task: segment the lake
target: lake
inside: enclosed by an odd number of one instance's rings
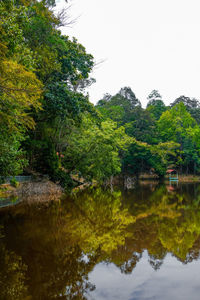
[[[93,187],[69,196],[64,196],[58,201],[53,201],[49,203],[19,203],[15,206],[0,210],[0,300],[12,300],[80,299],[111,300],[138,300],[143,299],[154,300],[184,300],[199,300],[200,290],[200,281],[199,277],[200,263],[200,184],[196,183],[167,185],[154,182],[144,182],[127,191],[117,187],[113,190],[97,187]]]

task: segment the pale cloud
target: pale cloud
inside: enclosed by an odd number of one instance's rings
[[[89,90],[91,100],[94,104],[106,92],[114,94],[124,86],[130,86],[145,107],[147,101],[145,97],[154,89],[158,89],[162,95],[164,100],[168,104],[177,97],[183,94],[187,96],[200,98],[200,20],[199,16],[200,6],[200,0],[126,0],[122,1],[116,0],[73,0],[70,14],[75,18],[80,15],[75,25],[71,28],[67,27],[62,29],[63,33],[77,38],[95,58],[96,61],[105,60],[99,67],[95,69],[92,75],[98,81]],[[59,1],[59,7],[63,6],[63,0]]]

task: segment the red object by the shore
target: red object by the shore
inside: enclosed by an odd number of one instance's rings
[[[169,169],[165,172],[168,173],[176,172],[177,171],[173,169]]]

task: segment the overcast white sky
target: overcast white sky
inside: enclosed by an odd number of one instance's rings
[[[130,86],[136,95],[142,103],[143,107],[146,106],[148,94],[154,89],[158,89],[167,105],[180,95],[183,95],[200,99],[200,0],[81,0],[70,0],[72,5],[70,12],[72,19],[80,16],[72,28],[63,28],[62,32],[70,36],[75,36],[86,48],[87,52],[92,54],[97,62],[101,60],[106,60],[94,70],[92,76],[96,79],[96,83],[89,89],[90,101],[94,103],[101,99],[104,93],[116,94],[123,86]],[[64,0],[58,0],[60,7],[63,6]]]

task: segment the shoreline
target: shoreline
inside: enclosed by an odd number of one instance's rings
[[[43,203],[57,200],[61,198],[64,193],[64,189],[60,186],[49,180],[45,181],[38,181],[26,182],[20,183],[18,187],[14,187],[10,184],[0,184],[0,209],[2,209],[5,201],[5,205],[9,200],[14,205],[16,200],[17,203],[21,202],[25,202],[30,204],[33,203]],[[162,182],[168,185],[170,181],[169,178],[166,177],[161,180],[155,175],[142,174],[138,180],[134,181],[134,185],[138,181],[142,185],[149,184],[153,184],[157,183]],[[194,175],[179,175],[178,181],[171,181],[177,183],[200,183],[200,176]],[[84,189],[91,185],[91,183],[84,183],[74,188],[73,191],[76,192]],[[113,179],[113,186],[119,185],[119,184],[123,183],[123,179],[118,177]],[[134,176],[129,178],[135,179]]]
[[[178,175],[178,182],[183,182],[187,183],[198,182],[200,183],[200,175]],[[163,179],[159,179],[156,175],[153,175],[143,174],[139,176],[139,181],[146,181],[150,180],[155,181],[162,181],[160,182],[165,181],[163,182],[169,181],[169,179],[166,175]]]
[[[63,189],[58,185],[50,181],[42,181],[40,182],[26,182],[20,183],[18,187],[13,187],[12,185],[8,184],[4,184],[0,185],[0,209],[3,209],[5,203],[5,207],[8,206],[8,201],[12,205],[20,203],[26,203],[30,204],[35,203],[43,203],[52,201],[59,200],[63,194]]]

